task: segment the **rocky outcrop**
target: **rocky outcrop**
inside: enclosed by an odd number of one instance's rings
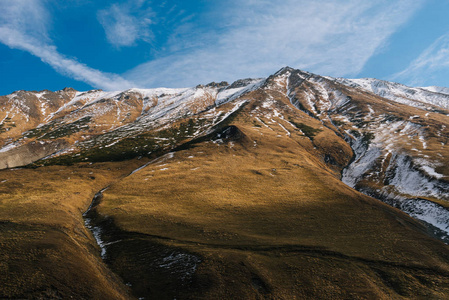
[[[62,140],[56,140],[45,142],[41,141],[37,142],[33,142],[20,146],[16,147],[4,152],[0,152],[0,169],[13,168],[27,165],[63,149],[67,146],[67,143]]]

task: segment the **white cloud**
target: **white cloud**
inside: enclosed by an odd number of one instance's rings
[[[11,48],[23,50],[28,52],[35,56],[39,57],[42,61],[48,64],[58,72],[77,80],[85,82],[93,86],[109,90],[125,89],[134,85],[132,83],[115,74],[105,73],[91,68],[73,59],[66,57],[58,52],[48,35],[49,15],[42,1],[38,0],[33,1],[23,0],[0,0],[0,41],[1,42]]]
[[[99,88],[110,90],[124,89],[136,85],[142,87],[171,86],[190,86],[206,82],[268,75],[285,65],[304,69],[324,75],[343,76],[354,76],[362,69],[368,59],[385,45],[391,35],[399,29],[422,4],[424,0],[315,0],[285,0],[281,2],[264,0],[231,0],[214,2],[215,11],[208,11],[209,16],[202,16],[201,22],[176,19],[179,24],[163,49],[167,55],[138,66],[121,76],[93,69],[59,52],[48,35],[51,18],[45,6],[46,0],[0,0],[0,42],[12,48],[28,51],[61,73]],[[97,16],[104,26],[109,41],[118,47],[132,45],[141,40],[151,43],[152,35],[150,28],[153,16],[149,1],[129,0],[123,4],[112,4],[108,9],[98,12]]]
[[[227,2],[226,8],[222,13],[223,26],[220,33],[214,36],[214,32],[202,33],[188,39],[207,40],[208,44],[198,43],[200,46],[182,50],[176,53],[143,64],[126,73],[125,77],[145,86],[187,86],[214,80],[231,80],[242,77],[267,75],[285,65],[305,69],[322,74],[338,76],[353,76],[359,73],[369,58],[385,45],[389,37],[419,8],[423,1],[406,0],[392,1],[339,0],[301,1],[295,0],[273,1],[235,0]],[[171,42],[175,45],[193,44],[178,38]]]
[[[47,11],[40,0],[35,1],[21,0],[2,0],[0,3],[0,28],[4,29],[5,28],[14,29],[21,32],[26,32],[32,37],[46,41],[49,41],[47,34],[50,19]]]
[[[119,47],[126,46],[134,46],[137,40],[142,40],[146,42],[150,42],[152,37],[152,33],[149,26],[152,22],[152,12],[150,8],[144,6],[145,2],[140,0],[134,0],[119,4],[112,4],[109,8],[101,10],[97,13],[98,20],[102,25],[105,31],[108,41],[115,46]]]
[[[444,76],[446,79],[449,74],[448,67],[449,69],[449,32],[439,38],[426,49],[414,60],[410,64],[407,68],[400,72],[395,74],[391,78],[394,80],[402,81],[410,85],[424,85],[429,82],[436,82]]]

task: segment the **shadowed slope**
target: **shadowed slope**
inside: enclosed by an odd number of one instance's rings
[[[62,166],[45,167],[34,170],[30,169],[6,170],[0,172],[0,299],[67,299],[72,297],[78,299],[129,299],[127,288],[116,275],[106,268],[99,258],[98,247],[90,233],[85,227],[81,214],[87,209],[94,194],[99,189],[139,166],[142,162],[130,161],[125,164],[98,164],[94,166],[83,164],[70,168]]]

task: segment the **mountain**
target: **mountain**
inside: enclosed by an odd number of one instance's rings
[[[449,294],[449,213],[449,89],[436,87],[415,88],[381,80],[332,78],[286,67],[267,78],[239,80],[233,83],[222,82],[181,89],[135,89],[113,92],[95,91],[79,92],[69,88],[60,91],[18,92],[0,98],[0,202],[1,280],[0,295],[4,298],[32,298],[127,299],[132,298],[175,299],[267,299],[426,298],[445,299]]]

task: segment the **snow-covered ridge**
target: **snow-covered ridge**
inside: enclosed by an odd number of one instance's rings
[[[190,89],[187,88],[175,89],[164,88],[148,89],[143,89],[133,88],[123,91],[113,91],[107,92],[100,90],[94,90],[82,92],[76,92],[75,97],[69,102],[57,110],[54,114],[56,114],[70,107],[79,102],[83,103],[83,107],[89,106],[102,100],[107,99],[118,100],[121,95],[134,93],[139,95],[143,98],[150,98],[155,96],[164,95],[173,95],[180,94]]]
[[[422,88],[418,87],[409,87],[403,84],[370,78],[356,79],[334,78],[333,80],[337,82],[354,88],[358,88],[388,99],[400,103],[423,109],[427,109],[429,104],[435,106],[445,109],[449,109],[449,88],[437,87],[426,87]]]
[[[244,80],[237,81],[233,84],[218,92],[216,99],[216,105],[219,105],[237,98],[246,93],[256,89],[262,85],[265,79],[248,79]],[[243,84],[234,84],[239,82]]]
[[[443,94],[449,95],[449,88],[443,87],[434,86],[430,86],[428,87],[420,87],[420,88],[431,92]]]
[[[52,128],[75,122],[84,117],[90,117],[93,123],[100,124],[99,130],[110,131],[138,120],[144,120],[145,124],[157,126],[182,117],[196,114],[202,111],[231,101],[257,88],[263,83],[264,79],[242,79],[230,84],[223,82],[218,84],[214,83],[188,88],[160,88],[148,89],[134,88],[122,91],[110,91],[94,90],[82,92],[68,88],[54,92],[45,90],[40,92],[26,91],[17,91],[0,99],[3,108],[0,108],[0,120],[8,118],[11,124],[22,124],[21,132],[16,131],[16,136],[36,128],[41,129],[50,124]],[[6,130],[11,130],[10,125]]]

